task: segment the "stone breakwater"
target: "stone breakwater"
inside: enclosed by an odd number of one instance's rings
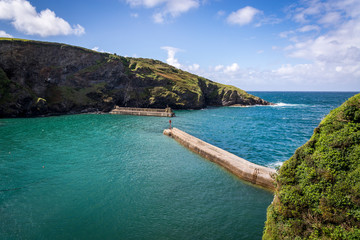
[[[168,117],[174,117],[175,115],[171,108],[160,109],[150,108],[138,108],[120,107],[116,106],[113,110],[108,113],[112,114],[131,115],[145,116],[149,116]]]
[[[192,151],[213,162],[223,167],[241,179],[250,182],[254,184],[271,190],[275,190],[274,181],[274,175],[276,174],[276,170],[255,164],[248,161],[222,149],[205,142],[176,128],[170,129],[164,129],[163,134],[173,138],[181,144],[186,147]]]

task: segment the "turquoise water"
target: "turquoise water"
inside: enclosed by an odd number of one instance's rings
[[[203,159],[184,148],[172,139],[162,135],[162,130],[168,126],[168,118],[109,115],[73,115],[69,116],[25,119],[0,119],[0,239],[260,239],[266,217],[266,209],[272,200],[272,193],[243,182],[216,165]],[[253,94],[280,104],[276,106],[240,108],[212,108],[196,111],[176,111],[177,117],[172,119],[173,125],[217,146],[221,147],[244,158],[263,165],[276,166],[291,156],[296,148],[302,145],[311,135],[313,130],[325,115],[355,93],[281,93],[259,92]]]

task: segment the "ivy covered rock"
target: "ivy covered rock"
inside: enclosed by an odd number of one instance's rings
[[[276,181],[277,186],[273,203],[268,207],[267,218],[263,239],[360,239],[360,94],[357,94],[325,117],[314,131],[313,135],[307,143],[298,149],[292,157],[283,164],[279,171]]]

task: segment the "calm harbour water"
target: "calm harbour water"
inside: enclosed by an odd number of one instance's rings
[[[168,118],[109,115],[73,115],[69,116],[25,119],[0,119],[0,239],[261,239],[267,207],[273,199],[272,193],[243,182],[216,165],[190,152],[172,139],[162,135],[162,130],[168,127]],[[253,92],[253,94],[280,105],[274,106],[259,106],[244,108],[232,107],[210,108],[202,110],[176,111],[177,117],[172,119],[173,125],[193,135],[255,163],[273,167],[288,159],[296,149],[306,142],[323,117],[355,93],[333,93]]]

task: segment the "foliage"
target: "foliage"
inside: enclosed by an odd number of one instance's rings
[[[276,179],[277,187],[273,203],[268,208],[266,224],[263,239],[360,239],[360,233],[360,113],[360,93],[351,98],[324,118],[320,125],[315,129],[312,137],[304,146],[300,147],[290,159],[283,164]]]

